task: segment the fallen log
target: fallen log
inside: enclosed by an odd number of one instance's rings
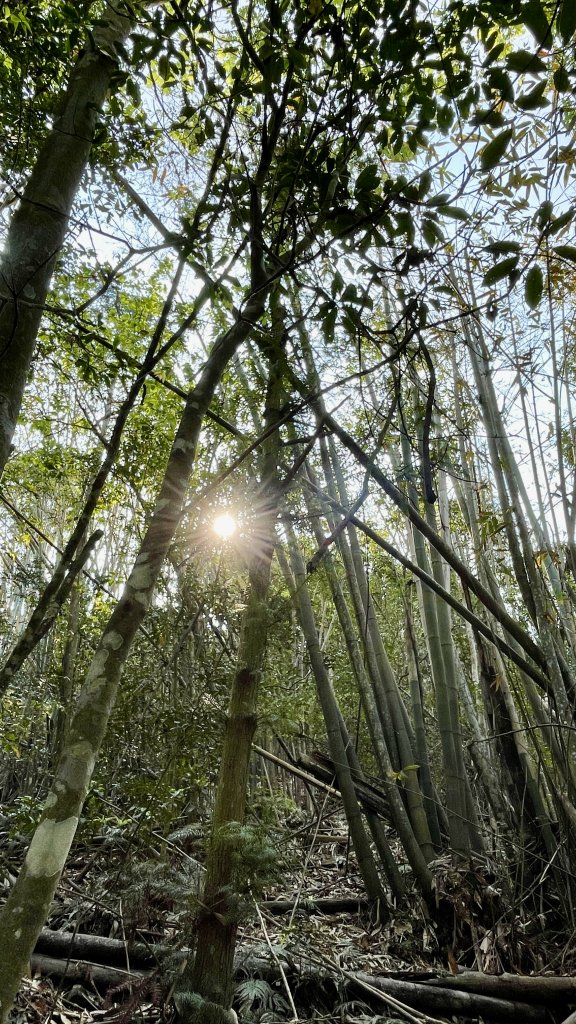
[[[379,1007],[387,994],[412,1008],[441,1015],[458,1015],[482,1018],[495,1024],[515,1024],[519,1019],[524,1024],[545,1024],[548,1019],[546,1006],[529,1001],[496,997],[423,982],[376,977],[359,972],[345,972],[336,975],[340,987]],[[45,946],[59,947],[62,956],[49,956],[36,950],[30,962],[34,971],[76,981],[89,981],[105,987],[116,986],[126,980],[142,978],[147,972],[141,968],[144,960],[150,967],[169,949],[165,946],[149,949],[142,944],[128,946],[120,940],[84,935],[43,931],[40,942]],[[330,973],[304,965],[300,966],[288,960],[282,965],[290,984],[296,986],[312,981],[316,987],[329,983]],[[277,965],[242,950],[237,960],[237,969],[244,978],[247,973],[272,979],[280,976]],[[105,955],[122,966],[93,961],[92,955],[78,958],[73,953],[79,949],[90,950],[101,959]],[[572,988],[567,983],[564,989],[570,993],[564,1004],[571,1002]],[[548,979],[572,984],[575,979]]]
[[[168,950],[167,946],[158,947],[158,950],[143,943],[127,943],[121,940],[95,935],[57,931],[44,928],[40,934],[33,953],[62,960],[88,961],[114,968],[144,968],[153,967],[157,962],[155,953],[162,949],[165,954]]]
[[[83,983],[92,983],[107,989],[120,985],[130,980],[137,981],[146,976],[150,971],[131,970],[92,963],[88,961],[61,959],[33,953],[30,963],[32,975],[38,974]]]
[[[316,787],[321,789],[329,794],[341,800],[341,794],[337,789],[303,770],[295,764],[282,759],[254,743],[253,742],[252,747],[254,751],[264,758],[279,766],[289,773]]]
[[[413,983],[385,978],[375,977],[359,972],[352,973],[346,972],[346,976],[353,986],[358,985],[358,992],[362,994],[362,999],[366,998],[366,986],[370,989],[376,989],[384,995],[388,994],[412,1008],[440,1015],[453,1014],[471,1017],[481,1017],[496,1024],[518,1024],[518,1020],[525,1024],[545,1024],[549,1019],[547,1006],[513,1000],[494,998],[489,996],[437,987],[431,987],[429,983]]]
[[[494,996],[505,999],[519,999],[527,1001],[563,1003],[564,1007],[572,1002],[576,1003],[576,977],[534,976],[524,976],[505,973],[500,975],[489,975],[474,971],[468,971],[457,975],[431,979],[423,982],[431,987],[438,987]]]
[[[254,743],[253,748],[259,755],[282,768],[289,773],[312,785],[320,788],[339,799],[341,795],[335,784],[336,777],[332,761],[327,755],[317,752],[311,756],[302,756],[296,762],[292,763],[280,758]],[[373,811],[388,820],[390,816],[389,804],[383,791],[362,780],[354,777],[352,772],[357,798],[365,810]]]
[[[128,963],[140,966],[153,966],[156,962],[155,956],[165,955],[168,951],[168,947],[164,945],[148,945],[140,942],[129,942],[96,935],[58,931],[44,928],[39,936],[34,952],[57,957],[81,959],[117,966],[124,966]],[[300,912],[312,915],[330,915],[340,913],[356,914],[369,909],[369,901],[365,898],[343,897],[321,897],[313,900],[302,897],[297,899],[280,899],[260,901],[259,905],[262,912],[275,916],[291,913],[295,909]]]
[[[363,809],[377,814],[388,821],[390,817],[389,803],[384,792],[362,779],[357,778],[352,771],[352,779],[357,798]],[[335,773],[333,763],[328,756],[316,751],[312,756],[305,755],[300,757],[297,762],[298,767],[325,784],[334,785]]]
[[[361,911],[369,909],[369,901],[365,898],[355,898],[349,897],[335,898],[323,897],[325,898],[309,899],[305,898],[286,900],[261,901],[258,905],[263,912],[273,915],[280,915],[291,912],[295,909],[308,914],[327,914],[348,913],[355,914]]]

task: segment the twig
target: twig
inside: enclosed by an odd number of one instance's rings
[[[320,953],[316,952],[314,956],[307,955],[309,960],[336,972],[387,1003],[415,1024],[447,1024],[447,1022],[410,1007],[394,997],[365,982],[352,973],[325,957]]]
[[[264,919],[259,906],[255,898],[253,897],[255,907],[265,939],[271,954],[278,968],[287,996],[289,1004],[293,1014],[292,1020],[295,1022],[299,1021],[298,1015],[287,978],[283,966],[272,945]]]

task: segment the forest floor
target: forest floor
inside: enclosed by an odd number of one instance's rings
[[[548,999],[539,993],[533,1017],[523,1001],[488,1016],[470,1010],[465,1014],[420,1007],[372,987],[385,979],[413,983],[455,978],[460,971],[544,979],[576,974],[576,952],[566,938],[540,925],[514,928],[495,917],[495,885],[477,872],[481,885],[459,884],[448,865],[438,861],[436,872],[440,896],[451,882],[453,945],[443,943],[416,894],[402,909],[387,907],[374,916],[366,911],[363,889],[340,814],[316,827],[286,828],[280,823],[268,831],[281,856],[282,870],[255,899],[248,897],[238,937],[236,1008],[241,1021],[251,1024],[310,1020],[352,1024],[448,1021],[518,1020],[561,1024],[576,1004],[576,980],[573,994]],[[200,890],[202,837],[192,828],[144,843],[118,825],[101,831],[75,850],[58,892],[49,924],[50,929],[125,942],[126,963],[114,968],[100,950],[93,960],[83,952],[80,965],[70,954],[57,960],[35,955],[31,963],[31,976],[24,981],[11,1020],[15,1024],[159,1024],[175,1020],[173,993],[183,939],[192,925],[188,894]],[[130,956],[130,942],[171,950],[156,969],[139,970]],[[15,839],[1,865],[6,889],[17,866],[20,841]],[[344,913],[326,913],[322,901],[328,898],[346,900]],[[492,927],[486,927],[483,900],[491,900]],[[279,915],[277,900],[287,901],[292,909]]]

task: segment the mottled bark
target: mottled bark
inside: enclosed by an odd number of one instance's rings
[[[124,42],[132,26],[134,12],[142,3],[121,4],[106,6],[101,22],[88,37],[84,49],[72,71],[60,111],[38,155],[35,165],[10,224],[0,266],[0,475],[8,458],[28,373],[34,352],[38,330],[57,257],[65,238],[72,206],[86,168],[99,115],[118,67],[116,46]]]

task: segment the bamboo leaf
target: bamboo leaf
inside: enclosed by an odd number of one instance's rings
[[[562,245],[554,247],[553,252],[558,256],[569,261],[576,262],[576,247],[568,245]]]
[[[525,299],[530,309],[535,309],[538,305],[541,299],[543,291],[543,275],[540,266],[535,265],[530,268],[526,277],[525,286]]]
[[[517,255],[508,258],[495,265],[484,275],[483,282],[486,286],[495,283],[508,275],[516,269],[520,257]]]
[[[513,129],[508,129],[498,135],[480,151],[480,162],[483,170],[489,170],[497,165],[503,156],[513,136]]]
[[[562,0],[562,4],[557,19],[557,27],[563,41],[564,45],[567,45],[576,30],[576,5],[573,0]]]

